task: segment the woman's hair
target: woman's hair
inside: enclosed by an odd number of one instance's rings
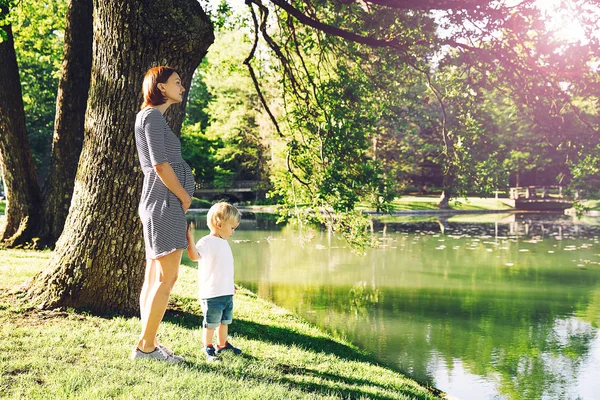
[[[144,100],[140,108],[143,109],[149,106],[157,106],[165,103],[166,99],[158,87],[158,83],[166,83],[167,81],[173,73],[177,73],[177,71],[172,68],[165,66],[159,66],[150,69],[146,72],[143,83],[143,90]]]
[[[207,214],[207,223],[208,227],[212,230],[216,230],[217,224],[219,222],[223,223],[233,218],[239,223],[241,215],[238,209],[234,206],[228,203],[224,202],[220,202],[213,205],[209,210]]]

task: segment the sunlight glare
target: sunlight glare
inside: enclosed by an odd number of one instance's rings
[[[554,33],[556,39],[568,43],[579,42],[583,45],[590,41],[586,36],[585,31],[575,11],[572,7],[569,0],[537,0],[536,5],[540,10],[543,16],[546,20],[546,26],[549,31]]]

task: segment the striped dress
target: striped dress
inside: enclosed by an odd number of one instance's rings
[[[137,114],[135,126],[135,139],[140,163],[144,174],[143,189],[139,207],[139,214],[142,221],[146,255],[146,259],[156,259],[178,250],[187,248],[186,230],[187,226],[182,204],[178,198],[164,184],[152,166],[159,164],[169,162],[181,184],[190,196],[194,193],[195,185],[194,178],[190,167],[182,158],[180,141],[170,128],[160,111],[148,106]]]

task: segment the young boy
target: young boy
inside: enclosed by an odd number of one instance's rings
[[[219,360],[219,354],[224,351],[231,351],[235,354],[241,354],[241,350],[233,346],[227,341],[228,335],[228,325],[232,323],[233,296],[237,288],[234,284],[234,262],[232,253],[227,239],[232,236],[240,221],[241,216],[239,210],[231,204],[220,202],[212,206],[207,215],[207,222],[210,230],[210,234],[201,238],[195,246],[191,226],[188,226],[187,235],[188,246],[187,250],[189,257],[192,261],[199,261],[199,296],[204,317],[203,326],[203,332],[205,351],[208,361],[214,361]],[[217,328],[218,345],[216,350],[213,344],[214,332]]]

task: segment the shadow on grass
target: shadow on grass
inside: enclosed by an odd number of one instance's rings
[[[429,398],[439,396],[440,392],[433,388],[428,388],[431,393],[430,397],[424,396],[415,389],[407,385],[401,389],[393,385],[377,383],[364,379],[313,370],[305,368],[276,363],[272,366],[276,372],[270,378],[274,381],[294,387],[308,393],[352,399],[363,398],[379,399],[383,400],[399,398],[397,396],[373,393],[373,391],[386,391],[418,398]],[[295,346],[308,351],[329,353],[348,361],[368,362],[374,365],[378,364],[374,358],[364,354],[353,348],[324,337],[316,337],[302,334],[288,328],[262,324],[234,317],[234,322],[230,328],[230,333],[252,340],[259,340],[267,345],[271,343],[285,346]],[[171,307],[166,313],[163,321],[175,324],[187,329],[197,329],[201,327],[203,318],[199,311],[193,310],[185,310]],[[219,363],[210,363],[209,368],[221,373],[235,377],[239,375],[239,371],[221,367]],[[265,376],[244,373],[245,377],[263,383]],[[203,370],[208,366],[204,363],[187,363],[188,367]],[[243,353],[242,358],[249,362],[260,362],[257,358]],[[316,378],[320,382],[310,382]],[[184,303],[188,300],[180,298]]]
[[[378,364],[375,359],[359,352],[358,350],[330,339],[323,337],[315,337],[299,333],[291,329],[262,324],[242,319],[236,319],[234,315],[234,321],[229,330],[230,334],[234,334],[240,336],[253,340],[259,340],[263,342],[287,346],[295,346],[307,350],[334,354],[340,358],[350,361],[368,362],[374,364]],[[188,329],[199,329],[202,325],[203,317],[192,312],[175,309],[168,309],[165,314],[163,321],[172,323]]]
[[[216,362],[197,363],[185,361],[185,367],[203,372],[210,371],[233,379],[240,378],[240,367],[243,371],[244,379],[250,382],[263,383],[267,379],[271,382],[281,384],[308,393],[326,397],[335,396],[336,398],[353,399],[365,398],[381,400],[397,399],[403,396],[408,396],[414,399],[429,399],[437,397],[435,390],[430,390],[429,395],[424,395],[417,387],[405,386],[400,388],[391,384],[377,383],[364,379],[311,370],[306,368],[292,366],[270,361],[273,373],[266,378],[264,374],[250,372],[252,368],[245,368],[245,365],[232,367],[224,360]],[[229,355],[233,357],[240,357],[248,362],[261,362],[256,357],[246,354],[239,356]],[[308,381],[318,379],[318,382]],[[393,393],[393,394],[380,393],[382,392]]]

